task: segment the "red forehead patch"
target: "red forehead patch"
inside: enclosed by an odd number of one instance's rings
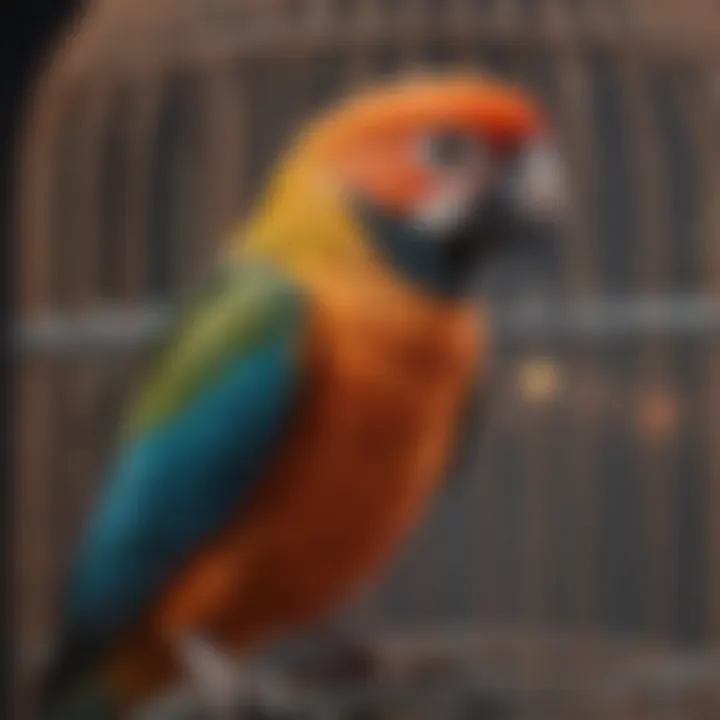
[[[517,86],[499,80],[478,75],[421,76],[399,80],[367,90],[345,102],[326,116],[321,124],[323,144],[327,149],[339,150],[348,142],[354,142],[365,135],[380,132],[394,135],[430,127],[455,128],[480,135],[499,147],[513,147],[541,134],[545,128],[544,114],[538,104]]]

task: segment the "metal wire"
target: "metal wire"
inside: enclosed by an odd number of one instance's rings
[[[466,630],[460,643],[452,631],[445,636],[430,632],[427,637],[406,638],[404,650],[405,672],[398,672],[397,656],[394,663],[396,671],[392,676],[376,678],[341,686],[294,687],[293,697],[274,718],[307,718],[331,720],[361,716],[376,718],[410,717],[421,718],[545,718],[541,708],[547,707],[553,694],[579,699],[583,708],[604,709],[607,713],[593,717],[617,717],[617,713],[632,707],[633,699],[650,695],[666,710],[682,708],[684,699],[697,689],[716,687],[720,672],[720,658],[711,654],[657,654],[652,662],[641,654],[642,663],[632,662],[633,654],[629,646],[622,651],[623,660],[595,668],[591,675],[566,669],[561,687],[549,687],[514,672],[487,672],[491,664],[482,662],[482,641]],[[202,711],[201,699],[190,689],[162,699],[148,714],[147,719],[197,717]],[[385,653],[403,651],[403,638],[376,645],[379,660]],[[435,676],[424,674],[416,677],[410,666],[427,667],[428,660],[446,669]],[[563,643],[572,642],[571,637],[558,634],[553,642],[540,642],[546,655],[555,652]],[[484,701],[490,704],[487,713],[472,709]],[[531,714],[521,712],[521,707],[534,708]],[[565,713],[561,717],[574,717]]]
[[[575,301],[526,301],[496,305],[490,308],[494,330],[500,341],[506,343],[522,343],[536,341],[547,343],[566,343],[633,338],[640,340],[649,336],[692,337],[701,338],[720,337],[720,299],[700,296],[676,296],[672,298],[662,297],[605,298]],[[78,315],[46,315],[17,326],[13,335],[13,349],[23,354],[65,355],[70,354],[113,354],[130,351],[152,343],[168,324],[170,312],[167,306],[148,305],[131,311],[109,307]]]

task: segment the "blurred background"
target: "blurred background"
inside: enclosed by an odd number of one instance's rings
[[[514,260],[486,281],[498,333],[489,417],[430,515],[404,548],[385,578],[338,617],[334,630],[316,629],[303,640],[304,671],[312,665],[319,698],[337,705],[327,717],[400,718],[655,719],[720,718],[720,451],[720,5],[712,0],[89,0],[85,13],[55,46],[27,106],[21,146],[18,261],[21,325],[16,337],[18,353],[14,527],[15,676],[19,686],[44,655],[50,637],[58,583],[112,441],[121,398],[167,306],[202,274],[216,246],[261,187],[268,164],[308,116],[356,85],[415,67],[477,66],[515,78],[536,93],[551,111],[571,178],[571,218],[552,268],[539,271]],[[362,662],[317,659],[338,634],[362,647]],[[549,295],[554,305],[543,313],[527,311]],[[28,714],[19,692],[16,716]]]

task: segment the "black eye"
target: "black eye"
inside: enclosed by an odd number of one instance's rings
[[[454,132],[438,132],[425,135],[420,140],[420,151],[423,161],[430,165],[449,168],[464,166],[474,162],[478,157],[480,149],[477,141],[469,136]]]

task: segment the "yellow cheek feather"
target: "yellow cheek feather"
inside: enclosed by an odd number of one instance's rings
[[[299,163],[288,165],[279,172],[257,211],[231,236],[228,251],[230,257],[261,259],[276,263],[296,276],[302,276],[331,267],[335,269],[352,268],[356,271],[375,265],[372,247],[346,205],[338,186],[314,168]]]

